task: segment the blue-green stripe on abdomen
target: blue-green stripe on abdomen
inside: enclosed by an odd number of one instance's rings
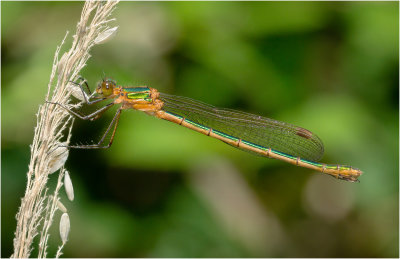
[[[239,141],[240,139],[230,135],[224,133],[217,130],[212,129],[212,131],[213,133],[225,138],[230,139],[228,140]]]
[[[251,142],[245,140],[241,140],[241,142],[245,144],[261,150],[261,151],[265,151],[269,148],[261,146]]]
[[[211,129],[205,126],[189,120],[187,119],[185,119],[185,121],[191,124],[196,127],[206,130],[207,130]],[[183,118],[180,116],[179,116],[179,117]]]

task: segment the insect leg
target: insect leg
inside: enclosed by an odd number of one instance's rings
[[[122,110],[120,107],[116,113],[113,119],[105,132],[102,137],[97,144],[91,145],[82,145],[70,146],[66,146],[69,148],[88,149],[93,149],[108,148],[111,146],[115,135],[119,120]],[[106,145],[102,145],[106,137],[111,129],[114,124],[114,128],[112,133],[111,138],[108,144]]]
[[[88,115],[83,115],[77,112],[70,109],[66,106],[64,104],[53,102],[47,102],[46,100],[47,103],[54,104],[58,105],[64,109],[72,115],[77,117],[83,120],[89,120],[87,119],[93,120],[97,119],[107,110],[115,104],[113,102],[108,104],[101,108]]]

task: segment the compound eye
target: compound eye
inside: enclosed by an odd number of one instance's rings
[[[106,97],[107,96],[109,96],[113,94],[113,89],[115,85],[113,82],[109,81],[104,81],[102,84],[102,95]]]

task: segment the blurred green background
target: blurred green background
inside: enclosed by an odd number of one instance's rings
[[[325,143],[324,162],[352,165],[364,171],[359,183],[350,183],[282,162],[252,155],[177,125],[136,112],[123,112],[113,146],[107,150],[72,150],[67,164],[75,189],[75,200],[70,202],[63,191],[60,198],[69,211],[71,222],[70,238],[64,250],[65,257],[399,257],[399,120],[399,49],[399,2],[121,2],[113,13],[120,30],[114,39],[93,49],[87,66],[81,73],[93,87],[105,74],[123,85],[147,85],[166,93],[185,96],[217,106],[250,112],[301,126],[315,132]],[[1,188],[2,200],[1,211],[2,257],[11,256],[16,213],[25,189],[27,168],[38,106],[43,104],[55,50],[68,30],[73,34],[82,8],[82,2],[1,2],[1,62],[1,142]],[[98,139],[113,115],[110,111],[97,123],[75,121],[72,143],[85,143]],[[61,242],[57,231],[61,213],[57,212],[51,233],[49,256],[54,256],[55,249]],[[58,175],[50,175],[50,186],[54,187]],[[63,50],[70,46],[70,39]]]

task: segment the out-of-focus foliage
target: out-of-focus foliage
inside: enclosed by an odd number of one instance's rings
[[[113,147],[108,150],[72,150],[67,164],[75,189],[75,200],[71,203],[64,194],[63,201],[69,211],[71,223],[70,239],[64,250],[67,257],[379,257],[398,257],[399,232],[398,215],[399,166],[398,109],[399,49],[398,2],[121,2],[114,13],[120,30],[112,41],[96,47],[82,76],[88,79],[92,88],[105,74],[123,85],[147,85],[167,93],[186,96],[218,106],[247,111],[302,126],[316,133],[325,143],[324,162],[352,165],[364,171],[359,183],[348,183],[292,165],[242,152],[220,142],[184,128],[137,112],[123,112]],[[1,44],[2,50],[1,102],[2,242],[2,257],[10,256],[17,209],[24,193],[29,152],[38,105],[43,103],[54,52],[67,30],[73,31],[80,15],[82,2],[2,2]],[[98,139],[113,114],[109,112],[98,123],[75,121],[73,143],[88,142]],[[60,243],[56,221],[51,236],[51,253]],[[49,180],[54,183],[57,177],[54,173]]]

